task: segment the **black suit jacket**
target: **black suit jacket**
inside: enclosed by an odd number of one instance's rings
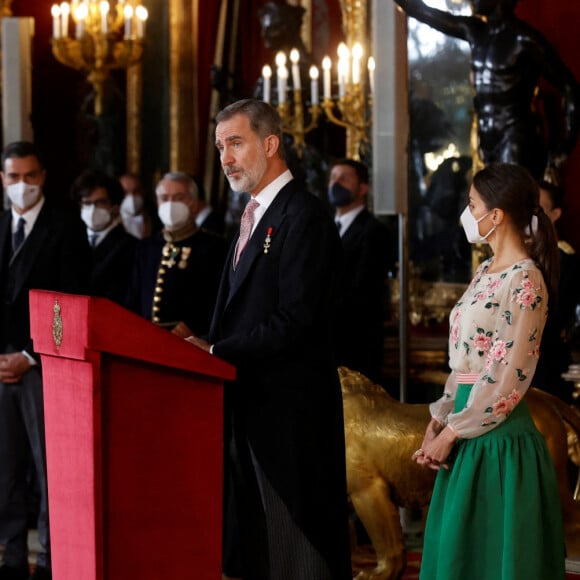
[[[387,289],[386,280],[388,270],[394,267],[396,248],[394,238],[389,229],[379,221],[365,208],[355,219],[342,237],[342,242],[344,253],[344,267],[341,285],[341,298],[336,312],[337,330],[335,334],[338,363],[360,372],[376,381],[380,380],[383,355],[383,328],[387,305]]]
[[[284,502],[297,524],[327,561],[335,578],[350,578],[345,510],[341,509],[346,495],[342,398],[331,343],[331,316],[336,294],[336,284],[341,261],[341,247],[336,228],[318,199],[299,190],[293,180],[280,191],[262,217],[242,254],[235,273],[232,267],[236,239],[232,244],[222,278],[210,333],[214,353],[237,366],[238,379],[225,387],[226,424],[232,428],[236,440],[248,442],[255,457],[273,487]]]
[[[85,226],[78,217],[50,207],[45,201],[32,230],[17,253],[12,256],[11,211],[5,211],[0,217],[0,282],[2,294],[2,306],[0,310],[0,353],[9,345],[17,350],[25,350],[31,354],[33,350],[30,332],[29,289],[39,289],[84,294],[88,288],[88,277],[91,259]]]
[[[199,227],[214,233],[218,235],[223,236],[225,231],[225,224],[223,215],[212,209],[212,210],[206,217]]]
[[[190,248],[190,253],[185,268],[180,268],[177,262],[172,268],[165,268],[163,290],[158,313],[161,324],[180,322],[184,322],[195,335],[204,335],[208,332],[226,251],[226,244],[224,239],[212,233],[198,229],[193,235],[175,244],[177,246]],[[152,308],[163,248],[166,243],[161,232],[158,232],[138,242],[126,303],[127,307],[148,320],[152,320]]]
[[[119,224],[111,230],[97,246],[92,249],[93,259],[90,281],[90,295],[105,297],[123,305],[128,289],[137,240],[125,231],[123,226]]]

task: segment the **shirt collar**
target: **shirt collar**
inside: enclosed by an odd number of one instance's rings
[[[254,198],[265,211],[275,198],[279,191],[288,183],[293,179],[291,171],[287,169],[259,192]]]
[[[121,217],[117,216],[112,220],[111,224],[104,229],[99,231],[95,231],[87,227],[87,236],[90,241],[91,237],[96,235],[94,246],[95,246],[102,242],[102,241],[108,234],[114,228],[122,222]]]
[[[341,216],[335,215],[335,222],[340,222],[341,226],[340,231],[340,236],[342,237],[353,222],[360,213],[365,209],[365,205],[361,205],[356,207]]]
[[[12,216],[12,232],[14,233],[16,230],[18,222],[21,216],[25,221],[25,236],[28,236],[33,227],[44,204],[45,200],[44,196],[42,196],[39,202],[31,208],[22,214],[18,214],[13,207],[11,208]]]

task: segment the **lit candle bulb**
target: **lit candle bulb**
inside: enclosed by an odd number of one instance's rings
[[[311,105],[319,105],[318,83],[319,75],[319,71],[316,66],[312,65],[309,70],[309,74],[311,81]]]
[[[272,70],[269,65],[265,65],[262,69],[263,85],[263,101],[270,104],[271,96],[271,82]]]
[[[107,18],[109,10],[109,5],[108,1],[104,0],[100,3],[101,23],[101,30],[103,34],[107,34],[108,30],[108,18]]]
[[[338,80],[338,94],[339,98],[345,97],[346,91],[346,81],[348,74],[348,63],[345,59],[340,59],[337,66]]]
[[[289,75],[288,70],[286,66],[278,67],[277,75],[278,75],[278,97],[279,104],[284,104],[286,100],[287,79]]]
[[[322,62],[323,74],[323,98],[326,100],[331,98],[331,71],[332,63],[330,58],[327,56],[324,57]]]
[[[363,53],[362,47],[360,43],[355,43],[352,50],[352,81],[354,85],[358,85],[361,79],[360,72],[360,66],[361,60]]]
[[[349,74],[349,68],[350,52],[348,48],[345,43],[340,43],[337,50],[338,56],[339,57],[338,68],[339,94],[342,86],[342,96],[344,96],[346,84],[348,80]]]
[[[374,92],[374,88],[375,62],[374,58],[372,56],[368,58],[368,62],[367,65],[369,76],[369,91],[371,96],[373,96]]]
[[[286,82],[288,77],[288,72],[286,66],[286,55],[281,51],[276,54],[275,60],[277,68],[277,89],[278,103],[282,105],[285,101],[286,86]]]
[[[88,13],[88,8],[86,4],[82,3],[77,7],[75,11],[76,19],[76,29],[75,31],[76,37],[79,41],[83,37],[85,28],[85,21],[87,17]]]
[[[291,69],[292,71],[293,86],[295,90],[301,90],[301,84],[299,64],[299,51],[296,49],[292,49],[290,53],[290,59],[292,63]]]
[[[60,36],[60,7],[54,3],[51,8],[51,12],[53,19],[53,38],[59,38]]]
[[[70,11],[70,5],[66,2],[62,2],[60,6],[61,20],[61,34],[64,38],[68,36],[69,17]]]
[[[135,12],[137,17],[137,38],[143,38],[145,33],[145,23],[148,17],[148,11],[143,5],[138,5]]]
[[[133,9],[132,5],[127,4],[124,8],[124,37],[128,39],[131,37],[131,27],[133,16]]]

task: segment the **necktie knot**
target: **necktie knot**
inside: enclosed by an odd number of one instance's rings
[[[338,219],[336,219],[335,222],[338,232],[340,233],[342,229],[342,224],[340,220]]]
[[[234,265],[234,269],[237,265],[241,255],[251,235],[254,222],[254,211],[260,204],[253,199],[250,199],[243,212],[240,224],[240,233],[236,250]]]
[[[24,241],[25,237],[25,228],[26,222],[24,218],[20,217],[17,224],[17,228],[13,236],[13,251],[16,252],[20,247]]]
[[[98,238],[98,234],[90,234],[89,236],[89,240],[90,246],[94,248],[96,245],[96,243]]]

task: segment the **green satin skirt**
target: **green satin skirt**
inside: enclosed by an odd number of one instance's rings
[[[565,549],[561,509],[555,470],[544,439],[535,426],[526,404],[523,400],[504,422],[486,434],[472,439],[459,440],[449,470],[441,469],[437,476],[426,525],[420,580],[563,580],[565,576]],[[459,385],[455,403],[455,412],[463,409],[467,401],[472,385]]]

